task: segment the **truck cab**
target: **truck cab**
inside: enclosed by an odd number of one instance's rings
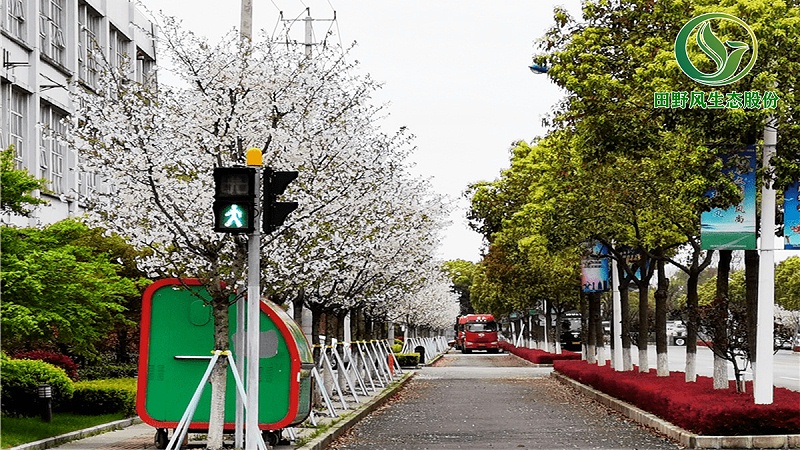
[[[460,316],[457,323],[457,348],[461,349],[463,353],[470,353],[474,350],[484,350],[495,353],[499,352],[498,329],[498,325],[492,314],[468,314],[470,315]]]

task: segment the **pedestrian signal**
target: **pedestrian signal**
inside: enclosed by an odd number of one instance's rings
[[[215,193],[215,200],[213,205],[214,221],[214,231],[228,233],[252,233],[255,228],[254,222],[255,210],[255,183],[256,169],[245,167],[219,167],[214,169]]]

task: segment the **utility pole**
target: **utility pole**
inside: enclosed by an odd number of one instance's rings
[[[236,366],[237,371],[240,379],[244,379],[244,373],[245,367],[243,355],[245,354],[246,344],[245,322],[246,320],[246,308],[241,298],[236,303],[237,329],[235,333],[234,351],[240,361]],[[243,42],[252,42],[252,0],[242,0],[241,4],[240,23],[240,35]],[[242,398],[237,393],[236,398],[236,408],[234,438],[234,444],[236,448],[243,448],[244,434],[244,403]]]
[[[313,29],[313,22],[324,21],[332,22],[336,20],[336,11],[333,12],[333,18],[329,19],[315,19],[310,16],[310,8],[306,7],[306,17],[303,18],[304,28],[304,38],[303,43],[305,56],[308,58],[312,57],[312,47],[319,44],[314,42]],[[283,19],[283,13],[281,10],[280,15],[280,21],[289,23],[286,29],[286,43],[297,43],[297,41],[291,40],[289,39],[288,34],[292,26],[298,19]]]
[[[246,429],[245,440],[245,449],[256,449],[261,438],[260,431],[258,426],[260,342],[260,254],[261,232],[260,226],[256,226],[248,236],[248,266],[247,289],[247,369],[246,388],[247,400],[245,422]],[[256,168],[255,187],[256,198],[260,198],[261,188],[261,181],[262,153],[260,149],[252,148],[247,151],[247,166]],[[260,224],[262,212],[261,208],[257,207],[253,223]]]
[[[773,404],[774,388],[773,374],[774,370],[773,352],[775,277],[774,255],[775,247],[774,239],[776,195],[773,183],[770,181],[762,185],[761,214],[761,247],[759,265],[759,275],[756,335],[756,359],[754,367],[754,403],[759,404]],[[771,159],[775,152],[777,141],[777,120],[770,116],[764,129],[762,168],[767,169],[771,168]]]
[[[312,49],[314,45],[318,45],[314,42],[313,31],[313,22],[318,21],[336,21],[336,14],[335,10],[332,19],[313,19],[310,14],[310,7],[305,8],[306,15],[303,19],[304,27],[304,39],[303,43],[305,56],[310,59],[313,55]],[[300,302],[295,305],[293,301],[293,308],[299,308],[300,325],[309,342],[313,342],[312,336],[314,332],[311,325],[312,321],[312,312]],[[283,10],[280,13],[280,21],[288,23],[286,30],[286,37],[285,41],[287,45],[291,42],[297,43],[290,40],[288,35],[292,25],[298,20],[296,19],[285,19],[283,16]],[[349,312],[345,320],[349,323]],[[349,326],[346,332],[349,336]],[[349,343],[349,337],[344,340]]]

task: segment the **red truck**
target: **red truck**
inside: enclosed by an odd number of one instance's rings
[[[456,348],[461,350],[464,353],[469,353],[473,350],[487,350],[488,352],[495,353],[499,352],[498,330],[498,326],[492,314],[470,314],[458,317],[456,325]]]

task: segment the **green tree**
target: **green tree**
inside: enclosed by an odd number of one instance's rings
[[[64,220],[42,229],[1,227],[2,251],[0,258],[2,269],[0,281],[3,293],[2,316],[3,349],[10,352],[45,347],[90,359],[95,358],[111,332],[120,327],[136,327],[131,317],[126,317],[126,306],[139,296],[137,284],[144,284],[139,277],[129,278],[122,275],[124,266],[117,261],[124,256],[108,251],[107,241],[117,238],[103,238],[101,230],[93,230],[74,220]]]
[[[447,261],[443,262],[443,269],[448,275],[452,281],[453,290],[459,295],[460,313],[462,315],[474,313],[474,309],[471,304],[470,299],[470,292],[476,265],[473,262],[459,259],[455,260]]]
[[[792,311],[800,311],[800,257],[795,256],[787,259],[778,264],[776,268],[776,294],[775,298],[777,304],[786,309]]]
[[[24,169],[16,169],[14,162],[15,149],[13,145],[0,153],[0,207],[4,213],[11,213],[25,216],[29,215],[31,211],[30,207],[35,207],[48,202],[30,194],[33,190],[44,190],[47,182],[43,179],[38,179],[31,175]]]

